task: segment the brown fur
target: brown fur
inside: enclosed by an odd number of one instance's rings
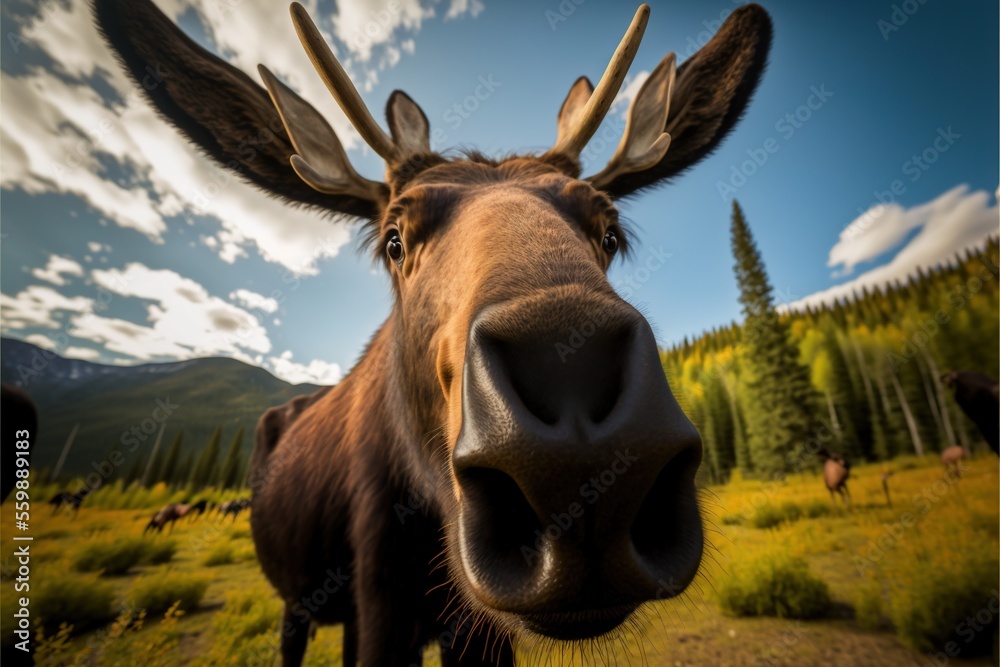
[[[947,475],[952,475],[956,478],[961,477],[962,460],[967,457],[966,449],[959,445],[953,445],[944,449],[941,454],[941,461]]]
[[[837,453],[821,450],[817,453],[825,459],[823,470],[824,482],[831,496],[831,500],[835,501],[835,493],[840,495],[849,508],[851,503],[851,496],[846,483],[850,476],[850,464],[845,457]]]

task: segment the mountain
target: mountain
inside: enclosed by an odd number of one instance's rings
[[[74,425],[79,424],[79,430],[62,469],[62,476],[88,473],[108,459],[111,449],[120,449],[127,461],[121,465],[126,469],[139,457],[148,458],[161,423],[166,425],[161,447],[166,448],[178,431],[184,431],[184,454],[202,449],[217,426],[223,426],[223,443],[227,444],[241,425],[251,435],[259,418],[267,408],[282,404],[296,396],[314,392],[320,387],[309,384],[291,385],[263,369],[230,358],[208,358],[131,366],[106,365],[62,357],[31,344],[3,337],[0,341],[0,380],[21,387],[35,400],[39,411],[39,436],[33,451],[32,468],[53,468]],[[253,437],[243,438],[245,456],[252,449]]]

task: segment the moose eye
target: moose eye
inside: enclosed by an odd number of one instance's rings
[[[398,233],[394,232],[389,237],[386,246],[386,251],[389,258],[394,262],[398,264],[401,263],[404,257],[404,248],[400,237]]]
[[[619,242],[617,236],[614,231],[609,230],[605,235],[602,242],[602,248],[608,255],[612,255],[618,250]]]

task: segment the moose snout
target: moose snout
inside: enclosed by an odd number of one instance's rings
[[[461,496],[458,537],[462,566],[477,598],[497,610],[518,615],[528,628],[550,636],[565,638],[591,636],[614,628],[644,601],[679,594],[693,578],[702,557],[702,532],[693,479],[701,458],[701,439],[670,393],[650,326],[637,311],[616,298],[602,296],[489,307],[477,316],[470,328],[463,379],[462,428],[451,457]]]

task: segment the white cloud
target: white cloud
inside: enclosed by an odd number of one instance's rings
[[[278,377],[293,384],[308,383],[323,385],[330,385],[338,383],[342,376],[341,367],[337,364],[314,359],[307,364],[301,364],[293,361],[293,355],[291,351],[287,350],[280,355],[270,357],[268,361],[268,368]]]
[[[139,359],[161,357],[188,358],[221,354],[238,358],[250,352],[266,353],[271,350],[271,343],[266,330],[251,313],[208,293],[203,286],[170,270],[154,270],[138,263],[130,263],[124,269],[94,270],[91,275],[97,285],[117,295],[148,300],[147,319],[149,327],[118,319],[94,315],[74,318],[71,334],[87,340],[104,344],[110,350]]]
[[[828,264],[835,267],[842,264],[848,273],[856,266],[890,251],[915,230],[920,230],[888,263],[870,270],[850,281],[811,295],[790,305],[794,310],[809,304],[829,303],[861,289],[893,282],[898,279],[903,281],[919,267],[928,268],[951,259],[957,251],[982,243],[988,236],[997,234],[1000,223],[996,201],[991,204],[989,193],[982,191],[969,192],[968,185],[960,185],[944,193],[930,202],[907,209],[895,204],[876,206],[845,229],[830,252]]]
[[[251,310],[259,310],[266,313],[273,313],[277,311],[279,303],[274,299],[246,289],[241,288],[229,294],[229,298]]]
[[[456,18],[468,12],[474,18],[480,14],[485,8],[481,0],[452,0],[451,4],[445,16],[446,20]]]
[[[31,271],[32,275],[37,278],[61,286],[67,284],[67,280],[63,278],[63,275],[68,275],[83,276],[83,268],[79,263],[71,259],[55,255],[51,255],[45,268],[36,268]]]
[[[98,359],[100,356],[100,352],[92,348],[88,348],[75,346],[69,346],[62,352],[62,357],[80,359],[90,361]]]
[[[22,75],[0,74],[0,95],[5,99],[2,188],[20,188],[31,194],[54,192],[76,195],[117,226],[136,230],[155,242],[161,242],[170,216],[206,215],[216,218],[221,226],[215,251],[230,264],[253,248],[267,261],[279,263],[298,275],[317,273],[316,260],[334,256],[351,236],[344,226],[333,228],[313,212],[293,209],[220,171],[175,132],[169,130],[128,81],[93,27],[87,0],[69,0],[65,3],[48,3],[19,33],[25,44],[18,48],[39,47],[52,58],[60,75],[32,66]],[[194,7],[218,49],[235,65],[255,77],[256,64],[264,62],[326,115],[347,148],[360,147],[361,142],[313,69],[296,36],[285,3],[266,0],[245,0],[237,5],[210,0],[158,0],[159,6],[174,19]],[[378,69],[370,62],[373,48],[380,48],[379,68],[391,67],[414,49],[413,36],[434,12],[429,0],[386,0],[372,4],[358,0],[338,2],[338,13],[327,19],[314,0],[307,0],[304,4],[328,36],[336,35],[347,54],[345,65],[363,85],[374,86]],[[103,76],[125,101],[112,109],[87,81]],[[118,183],[103,172],[109,160],[123,168],[130,176]],[[479,2],[448,11],[477,14]],[[268,39],[246,39],[265,30]]]
[[[94,304],[93,300],[85,297],[66,297],[48,286],[31,285],[13,297],[6,294],[0,294],[0,322],[4,331],[17,330],[33,327],[57,329],[61,326],[55,319],[56,313],[88,313],[92,311]]]
[[[622,119],[626,117],[632,103],[642,86],[649,76],[651,72],[643,70],[629,77],[627,81],[620,90],[612,104],[611,109],[611,113],[620,113]]]
[[[45,335],[41,334],[33,334],[26,337],[24,340],[29,343],[46,350],[55,350],[58,346],[52,339]]]

